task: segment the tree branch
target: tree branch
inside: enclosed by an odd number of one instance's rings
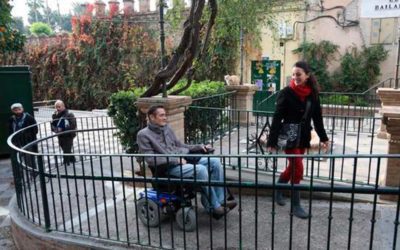
[[[195,9],[200,5],[204,5],[205,0],[198,0],[196,4],[192,4],[189,15],[184,23],[184,31],[180,43],[174,52],[172,57],[166,67],[158,72],[152,84],[145,92],[141,97],[148,97],[156,95],[161,92],[163,83],[167,81],[168,78],[172,77],[177,70],[178,66],[182,60],[182,58],[185,54],[185,52],[191,40],[191,35],[193,27],[192,26],[191,21],[194,17]]]
[[[202,28],[200,21],[204,10],[205,0],[193,1],[190,11],[190,13],[184,23],[184,31],[180,43],[174,52],[167,66],[158,72],[152,84],[141,97],[149,97],[161,93],[163,84],[170,78],[167,87],[168,90],[172,89],[176,84],[184,75],[187,71],[188,79],[187,84],[182,88],[173,92],[173,94],[179,93],[188,88],[191,84],[193,75],[195,70],[193,66],[193,61],[196,57],[199,61],[204,54],[208,45],[212,27],[213,27],[217,13],[217,4],[216,0],[209,0],[209,6],[211,10],[210,17],[208,21],[207,30],[201,51],[198,53],[199,48],[200,32]]]
[[[215,19],[217,14],[217,4],[216,0],[209,0],[209,4],[211,11],[210,17],[208,22],[206,34],[201,52],[197,55],[197,59],[195,60],[201,60],[206,51],[208,45],[212,27],[215,23]],[[187,84],[181,88],[172,92],[171,95],[176,95],[184,91],[190,87],[191,85],[193,76],[195,72],[195,69],[191,63],[191,66],[187,73],[188,79]],[[166,88],[170,89],[175,85],[174,83],[172,87],[170,84]]]

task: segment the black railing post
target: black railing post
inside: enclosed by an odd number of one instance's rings
[[[13,149],[11,155],[11,162],[13,174],[15,188],[16,192],[16,196],[17,200],[18,208],[22,210],[23,209],[22,196],[22,183],[20,172],[20,166],[19,166],[17,158],[16,153]]]
[[[45,229],[48,233],[50,230],[50,218],[49,205],[47,196],[47,192],[45,179],[44,172],[43,157],[44,156],[40,155],[37,157],[38,161],[39,179],[40,183],[42,199],[42,203],[44,216],[45,224]]]

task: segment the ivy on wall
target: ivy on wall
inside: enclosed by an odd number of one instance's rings
[[[366,90],[371,86],[375,84],[381,73],[380,67],[380,63],[384,61],[388,56],[388,51],[384,49],[382,45],[378,45],[369,47],[362,47],[361,49],[354,47],[348,48],[344,55],[337,59],[339,46],[327,41],[322,41],[318,43],[306,42],[301,44],[297,49],[293,50],[293,53],[302,55],[303,60],[308,62],[320,85],[323,91],[350,92],[362,92]],[[328,66],[330,62],[336,60],[340,60],[340,66],[335,72],[331,73],[328,72]]]

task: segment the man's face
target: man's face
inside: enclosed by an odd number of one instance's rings
[[[167,118],[166,111],[164,109],[160,108],[158,108],[155,113],[149,116],[151,123],[155,124],[159,126],[165,126],[167,123]]]
[[[17,116],[21,116],[22,115],[24,110],[21,108],[16,108],[12,109],[12,112]]]
[[[63,112],[61,111],[65,110],[65,105],[61,103],[57,103],[55,106],[55,107],[58,112]]]

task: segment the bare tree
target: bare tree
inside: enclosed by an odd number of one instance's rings
[[[202,48],[198,51],[201,40],[200,36],[200,32],[202,28],[201,20],[203,13],[205,4],[205,0],[197,0],[192,2],[190,13],[184,23],[184,31],[180,42],[178,46],[175,50],[171,58],[166,67],[160,70],[155,77],[154,81],[142,96],[143,97],[148,97],[156,95],[162,92],[163,84],[166,84],[166,89],[169,90],[174,87],[179,80],[187,73],[188,82],[184,87],[173,92],[172,94],[177,94],[188,88],[190,86],[195,69],[193,63],[194,60],[200,60],[208,45],[211,30],[214,24],[217,13],[217,4],[216,0],[209,0],[208,3],[210,10],[210,15],[207,26],[206,34],[202,43]]]

